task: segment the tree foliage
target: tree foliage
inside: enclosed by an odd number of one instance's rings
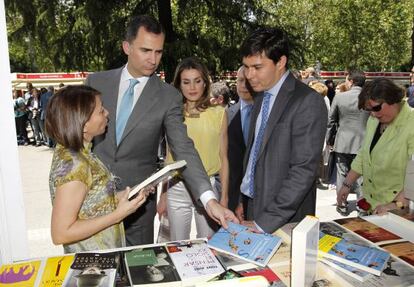
[[[407,70],[414,60],[414,1],[406,0],[250,0],[100,0],[6,0],[6,13],[9,36],[10,57],[13,71],[51,72],[56,71],[93,71],[107,69],[121,66],[127,60],[121,49],[121,44],[128,19],[133,15],[150,14],[159,19],[167,30],[165,52],[160,68],[166,71],[168,81],[172,78],[175,67],[180,59],[194,54],[204,60],[213,74],[227,70],[236,70],[240,64],[239,47],[244,38],[251,30],[263,25],[281,26],[290,34],[293,41],[293,52],[290,61],[291,66],[299,69],[320,61],[324,70],[343,70],[352,66],[367,70]]]

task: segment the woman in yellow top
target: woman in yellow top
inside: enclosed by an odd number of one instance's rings
[[[185,59],[177,66],[173,83],[176,88],[180,90],[183,95],[184,109],[184,123],[186,124],[188,136],[193,140],[195,147],[199,154],[204,167],[212,182],[213,189],[215,189],[215,176],[219,175],[221,186],[221,196],[219,195],[220,191],[214,190],[217,197],[220,197],[220,203],[227,208],[228,196],[228,177],[227,140],[227,117],[225,109],[220,106],[211,106],[210,101],[210,82],[207,68],[197,58],[191,57]],[[178,240],[189,239],[190,235],[193,210],[197,229],[197,237],[207,237],[213,234],[217,226],[208,216],[203,208],[192,198],[183,181],[181,180],[172,183],[170,180],[168,192],[160,197],[161,202],[159,206],[164,206],[158,209],[159,213],[165,212],[165,202],[166,200],[170,229],[171,240]]]
[[[108,112],[102,105],[99,91],[87,86],[67,86],[50,99],[47,110],[47,117],[45,125],[47,134],[57,142],[52,161],[49,180],[52,203],[51,235],[54,244],[63,244],[65,253],[70,253],[120,247],[125,246],[124,232],[122,221],[126,216],[134,212],[145,202],[148,191],[141,192],[136,198],[129,201],[128,196],[129,188],[116,194],[114,177],[104,165],[91,151],[92,138],[105,132],[108,120]]]

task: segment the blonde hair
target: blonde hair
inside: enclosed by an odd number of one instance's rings
[[[328,87],[324,84],[318,81],[312,81],[309,83],[309,87],[310,87],[316,91],[321,95],[324,97],[327,96],[328,91]]]

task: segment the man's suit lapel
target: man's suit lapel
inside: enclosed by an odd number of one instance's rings
[[[115,70],[108,80],[102,85],[107,85],[104,90],[106,94],[104,106],[108,111],[109,115],[114,115],[110,119],[108,127],[107,135],[110,139],[114,147],[116,147],[116,130],[117,103],[119,91],[120,80],[123,67]]]
[[[249,133],[248,140],[246,146],[246,151],[243,162],[244,168],[246,168],[250,154],[254,139],[256,124],[257,118],[260,112],[263,99],[263,93],[257,94],[254,100],[254,104],[251,116],[251,119],[249,129]]]
[[[259,158],[263,151],[272,133],[272,132],[286,108],[289,102],[292,98],[292,92],[295,86],[295,79],[292,74],[289,74],[282,86],[278,94],[271,111],[268,119],[261,148],[259,152]]]
[[[156,95],[160,87],[159,80],[155,74],[150,77],[134,107],[128,120],[120,143],[125,139],[132,130],[141,124],[145,124],[144,118],[148,115],[146,115],[158,101],[158,97]]]

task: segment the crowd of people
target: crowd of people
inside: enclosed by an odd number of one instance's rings
[[[132,18],[128,25],[122,48],[128,59],[126,65],[117,69],[90,74],[83,86],[67,86],[48,98],[30,88],[30,96],[16,95],[15,105],[18,140],[24,144],[29,142],[22,129],[26,129],[28,117],[19,121],[20,113],[32,114],[30,118],[36,145],[50,139],[56,142],[50,175],[50,188],[53,207],[52,218],[52,239],[57,244],[63,244],[66,253],[152,243],[155,214],[169,217],[172,240],[189,239],[192,216],[196,218],[197,236],[210,236],[221,225],[226,228],[228,221],[240,223],[258,232],[272,233],[286,223],[299,221],[307,215],[315,215],[316,191],[323,149],[328,149],[336,155],[336,173],[330,182],[336,185],[338,211],[348,215],[347,198],[351,191],[371,205],[370,212],[381,214],[388,210],[407,206],[403,188],[406,163],[414,152],[413,114],[406,100],[406,91],[384,77],[367,83],[363,72],[356,70],[349,71],[345,82],[322,81],[313,67],[297,72],[289,70],[289,40],[286,32],[278,28],[260,28],[246,36],[240,48],[241,66],[237,71],[236,94],[223,82],[211,83],[208,71],[202,60],[196,57],[185,58],[177,65],[172,85],[162,82],[155,72],[161,60],[165,36],[162,26],[153,17],[143,15]],[[130,202],[127,198],[128,189],[150,176],[158,167],[162,149],[166,151],[166,162],[185,160],[188,165],[165,185],[158,204],[153,188],[143,190]],[[165,148],[160,148],[160,142],[165,143]]]
[[[49,100],[54,94],[55,90],[54,86],[38,88],[34,87],[32,83],[28,82],[26,85],[26,90],[24,91],[20,89],[14,89],[12,94],[16,128],[17,145],[24,145],[26,146],[30,144],[34,145],[38,147],[44,145],[50,147],[54,147],[54,143],[53,139],[49,137],[45,131],[46,108]],[[28,134],[28,130],[32,132],[32,137],[29,138]],[[59,88],[65,87],[63,83],[59,84]]]

